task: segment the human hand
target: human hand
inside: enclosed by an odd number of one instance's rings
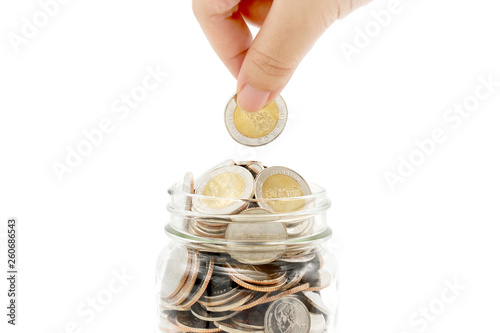
[[[284,88],[303,58],[326,29],[336,20],[343,17],[371,0],[193,0],[193,11],[213,48],[224,63],[237,80],[238,104],[247,111],[258,111],[275,99]],[[262,27],[254,40],[246,22]]]

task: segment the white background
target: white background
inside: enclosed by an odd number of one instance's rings
[[[210,47],[191,12],[189,1],[71,1],[61,6],[57,14],[16,52],[8,38],[9,33],[21,34],[24,16],[29,19],[42,9],[37,1],[1,0],[0,9],[0,216],[3,234],[8,216],[16,216],[20,223],[18,327],[6,325],[6,280],[1,278],[1,332],[63,332],[66,325],[74,320],[82,332],[151,332],[154,327],[154,269],[156,258],[166,239],[162,229],[167,220],[167,188],[190,170],[197,175],[226,158],[263,160],[266,165],[284,165],[296,170],[309,181],[325,185],[333,203],[328,217],[336,236],[341,274],[341,300],[340,323],[342,332],[419,332],[408,320],[417,309],[435,304],[446,286],[445,279],[456,280],[468,288],[421,332],[498,332],[500,305],[499,227],[500,179],[500,87],[455,130],[442,119],[446,110],[474,93],[481,75],[500,81],[499,2],[488,0],[465,1],[401,0],[401,11],[348,63],[340,48],[342,42],[352,44],[357,31],[374,20],[370,12],[387,9],[389,1],[378,1],[335,23],[312,50],[282,94],[289,106],[290,120],[284,132],[274,143],[259,149],[242,148],[230,138],[223,124],[223,109],[235,89],[235,82]],[[448,138],[392,192],[383,173],[397,171],[400,155],[406,158],[417,148],[415,141],[429,138],[436,127],[445,130]],[[81,131],[95,129],[104,117],[112,120],[115,127],[96,148],[59,181],[52,167],[53,162],[65,163],[66,146],[74,147],[85,138]],[[168,78],[123,120],[111,110],[113,102],[142,82],[148,66],[170,72]],[[106,288],[115,271],[124,270],[135,278],[91,319],[77,315],[77,308]],[[7,248],[3,237],[0,258],[4,268]]]

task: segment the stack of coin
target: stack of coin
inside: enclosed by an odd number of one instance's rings
[[[306,211],[315,206],[309,185],[299,174],[285,167],[266,167],[261,162],[249,161],[236,162],[229,160],[221,163],[196,179],[188,172],[181,187],[186,198],[182,203],[185,219],[183,232],[193,237],[193,241],[176,247],[170,253],[161,278],[160,305],[160,330],[166,332],[208,332],[319,333],[326,332],[328,324],[334,314],[324,303],[324,291],[331,285],[334,278],[333,273],[323,267],[323,256],[321,248],[306,240],[314,232],[314,216]]]
[[[160,295],[160,330],[166,332],[263,332],[267,333],[302,332],[322,333],[326,331],[331,313],[323,301],[321,291],[330,286],[331,274],[322,268],[322,260],[320,251],[314,250],[302,259],[296,257],[292,260],[279,260],[263,265],[255,265],[243,264],[222,253],[199,252],[188,247],[179,246],[172,252],[163,277]]]

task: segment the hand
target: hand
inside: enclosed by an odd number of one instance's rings
[[[193,0],[193,11],[213,48],[230,71],[237,79],[238,104],[247,111],[258,111],[276,98],[283,89],[304,57],[324,31],[336,20],[348,14],[358,7],[371,0]],[[261,29],[254,41],[246,22],[259,26]]]

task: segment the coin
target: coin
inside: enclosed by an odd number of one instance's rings
[[[321,297],[318,293],[310,291],[302,291],[302,293],[306,298],[309,303],[315,308],[323,313],[327,315],[329,315],[329,311],[327,306],[324,303]]]
[[[310,204],[304,199],[298,199],[296,198],[312,194],[310,188],[306,181],[298,174],[292,170],[284,167],[269,167],[260,172],[255,179],[256,185],[255,195],[256,199],[266,199],[259,202],[260,206],[271,210],[277,213],[285,213],[292,212],[306,208]],[[282,200],[285,198],[291,198],[288,200]]]
[[[297,298],[288,296],[277,300],[271,303],[265,315],[265,333],[281,333],[285,332],[290,333],[299,333],[310,332],[311,320],[307,307]]]
[[[186,281],[177,294],[176,294],[171,298],[167,299],[167,303],[168,302],[175,305],[180,305],[189,295],[196,281],[199,272],[199,268],[201,263],[199,253],[194,252],[194,256],[192,260],[193,264],[189,268],[189,273],[188,277]],[[171,268],[175,270],[175,266]]]
[[[232,138],[239,143],[248,146],[261,146],[267,144],[277,138],[281,133],[285,127],[288,115],[288,111],[285,103],[282,97],[278,96],[274,101],[264,108],[256,112],[248,112],[240,108],[237,103],[237,95],[234,95],[227,104],[225,111],[225,124],[228,131]]]
[[[165,268],[165,272],[162,280],[161,289],[161,297],[165,298],[169,298],[174,296],[181,288],[189,275],[192,256],[185,248],[179,247],[175,247],[172,251],[168,260]]]
[[[190,195],[194,194],[194,178],[193,173],[189,172],[187,172],[184,178],[182,190],[186,195],[186,199],[185,210],[190,211],[192,207],[192,196]]]
[[[179,312],[176,317],[176,323],[180,330],[185,332],[204,333],[220,332],[221,330],[213,325],[213,323],[204,321],[199,319],[189,312]]]
[[[200,276],[198,276],[198,281],[200,282],[197,289],[191,292],[187,299],[180,307],[188,308],[195,304],[203,294],[207,287],[212,276],[214,265],[214,261],[211,257],[207,264],[207,268],[202,272],[200,272]]]
[[[241,166],[225,166],[214,170],[201,179],[195,191],[196,194],[204,196],[206,198],[195,198],[194,203],[195,208],[199,211],[210,214],[233,214],[245,208],[249,204],[243,200],[252,198],[254,194],[254,178],[250,171]]]
[[[216,321],[215,326],[219,328],[224,332],[231,333],[264,333],[264,331],[256,330],[249,330],[242,328],[233,326],[233,325],[226,323],[217,322]]]
[[[265,307],[261,306],[257,306],[248,310],[239,312],[237,315],[231,318],[231,322],[236,326],[245,329],[253,331],[257,331],[259,330],[264,331],[265,328],[264,325]]]
[[[235,165],[235,161],[231,159],[228,159],[218,164],[211,168],[200,176],[199,178],[195,179],[195,181],[194,185],[196,189],[199,184],[200,180],[204,179],[207,175],[217,169],[222,167]]]
[[[237,260],[242,263],[253,264],[264,264],[272,262],[282,255],[286,250],[286,244],[258,245],[250,245],[256,243],[265,243],[269,242],[276,243],[284,242],[288,236],[285,224],[280,222],[252,222],[250,223],[230,223],[226,230],[225,237],[227,243],[227,251],[233,259]]]
[[[223,312],[210,312],[203,308],[200,304],[197,303],[193,305],[191,309],[191,313],[196,317],[202,320],[209,321],[223,321],[229,319],[234,316],[238,314],[238,312],[229,312],[231,311]]]
[[[205,306],[205,309],[211,312],[217,312],[236,311],[235,309],[241,306],[250,301],[255,297],[255,293],[247,291],[243,291],[239,296],[234,298],[232,302],[223,304],[224,305],[216,306]]]
[[[326,329],[326,322],[324,316],[321,314],[310,313],[311,323],[310,333],[323,333]]]

